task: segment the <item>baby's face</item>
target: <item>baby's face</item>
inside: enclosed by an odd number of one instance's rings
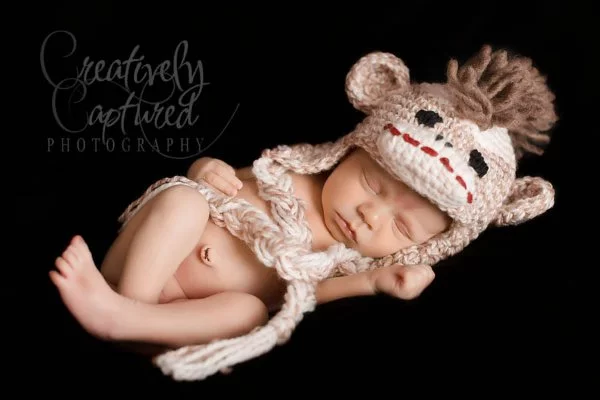
[[[332,236],[349,247],[357,250],[364,256],[377,258],[392,254],[406,247],[424,242],[447,229],[451,222],[448,216],[423,197],[389,174],[362,149],[358,148],[345,158],[331,173],[325,183],[322,193],[322,201],[325,223]],[[349,226],[352,232],[346,232],[345,223]]]

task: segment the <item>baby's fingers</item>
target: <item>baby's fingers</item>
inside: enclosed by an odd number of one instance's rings
[[[235,187],[239,190],[243,186],[242,182],[236,175],[236,171],[233,167],[226,163],[221,160],[215,160],[219,163],[216,167],[216,172],[222,177],[229,182]]]
[[[223,161],[219,159],[216,159],[216,163],[217,161],[224,169],[226,171],[230,174],[235,176],[236,174],[236,170],[230,165]]]
[[[241,187],[241,182],[237,177],[226,174],[225,177],[213,170],[207,172],[203,179],[208,183],[225,194],[231,196],[235,196],[237,192]]]
[[[434,272],[432,267],[428,265],[424,264],[418,264],[410,266],[411,269],[415,271],[419,271],[419,273],[428,274],[430,274]]]
[[[412,268],[411,272],[417,276],[417,279],[419,279],[423,281],[431,282],[435,278],[435,274],[431,266],[427,265],[415,265],[410,268]]]

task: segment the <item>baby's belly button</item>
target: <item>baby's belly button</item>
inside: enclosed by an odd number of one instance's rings
[[[177,286],[187,298],[202,298],[219,292],[231,290],[250,292],[263,291],[267,283],[265,267],[257,260],[248,246],[225,229],[217,226],[210,222],[207,226],[203,236],[194,251],[184,260],[175,274]],[[207,260],[203,260],[203,250],[208,249]]]

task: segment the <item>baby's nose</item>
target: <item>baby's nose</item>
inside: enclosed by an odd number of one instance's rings
[[[364,222],[368,225],[370,229],[375,229],[379,224],[383,216],[386,211],[383,206],[371,203],[364,203],[359,209],[359,213]]]

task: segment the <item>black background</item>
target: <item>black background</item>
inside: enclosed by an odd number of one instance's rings
[[[357,2],[350,16],[344,9],[263,7],[206,4],[87,2],[47,6],[47,10],[37,9],[8,40],[17,48],[9,50],[15,71],[8,83],[17,88],[6,120],[9,143],[4,153],[11,166],[6,188],[13,203],[7,214],[15,228],[7,230],[9,259],[3,303],[7,310],[7,351],[14,358],[4,375],[8,383],[21,382],[21,389],[41,388],[47,394],[119,393],[121,389],[154,394],[163,389],[179,395],[201,396],[214,390],[280,396],[303,388],[319,394],[317,387],[384,390],[401,397],[409,388],[425,394],[436,389],[474,390],[480,383],[484,394],[523,385],[538,391],[574,382],[568,379],[579,369],[581,353],[581,294],[571,240],[577,235],[567,225],[569,192],[569,134],[596,117],[579,103],[588,87],[582,18],[588,13],[573,4],[483,2],[475,6],[464,4],[401,3],[393,7]],[[102,135],[98,124],[72,135],[62,129],[53,116],[53,88],[43,75],[40,57],[43,41],[55,30],[67,30],[77,38],[73,56],[62,58],[69,49],[66,36],[56,37],[47,48],[46,67],[56,81],[74,77],[87,55],[92,60],[126,60],[135,45],[154,69],[161,61],[171,59],[179,42],[188,41],[188,62],[202,60],[206,85],[193,111],[200,116],[197,125],[147,130],[153,137],[204,137],[205,144],[217,136],[237,106],[230,124],[203,155],[220,158],[237,167],[250,164],[263,148],[283,143],[330,141],[350,131],[362,116],[350,106],[344,91],[345,76],[355,60],[372,50],[392,51],[406,62],[415,81],[445,80],[446,62],[453,56],[462,62],[486,43],[532,57],[556,95],[560,119],[545,155],[525,159],[519,174],[539,175],[553,182],[557,192],[556,205],[550,212],[522,226],[487,231],[459,255],[439,264],[435,281],[418,300],[404,302],[382,297],[350,299],[327,304],[305,317],[288,343],[257,359],[235,367],[233,374],[187,384],[173,382],[144,360],[88,336],[66,310],[46,274],[73,234],[84,235],[98,263],[116,234],[118,214],[150,184],[160,177],[183,174],[194,158],[171,158],[149,151],[94,150],[91,138]],[[78,124],[93,106],[119,107],[128,96],[114,85],[99,82],[89,85],[84,102],[76,105],[69,123]],[[119,143],[124,136],[117,125],[106,132]],[[56,103],[59,111],[66,115],[65,93]],[[70,137],[69,151],[61,150],[60,139]],[[77,151],[77,137],[86,140],[85,151]],[[129,135],[140,138],[139,131],[130,127]],[[78,392],[75,383],[86,385],[86,392]],[[279,381],[286,390],[272,386]],[[166,105],[177,104],[174,96]]]

